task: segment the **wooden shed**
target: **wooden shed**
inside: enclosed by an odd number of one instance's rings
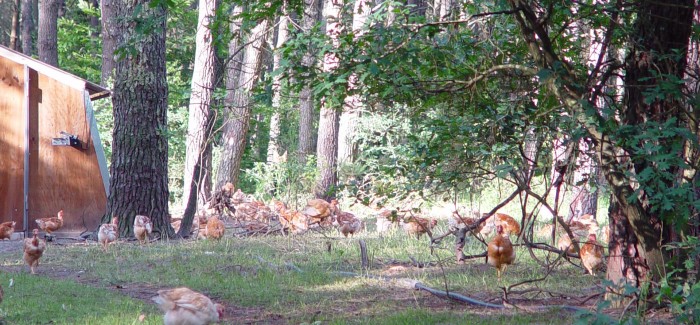
[[[109,90],[15,51],[0,46],[0,153],[0,222],[16,221],[16,232],[29,232],[37,227],[35,219],[56,215],[59,210],[64,210],[64,226],[58,233],[78,233],[96,228],[105,212],[109,186],[109,174],[92,107],[92,101],[109,96]]]

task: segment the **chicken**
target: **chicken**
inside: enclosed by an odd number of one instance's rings
[[[338,227],[338,229],[347,239],[348,234],[353,235],[361,230],[363,224],[361,220],[351,213],[347,212],[338,212],[336,219],[333,224]]]
[[[0,240],[9,239],[11,239],[13,232],[14,234],[16,222],[14,221],[8,221],[10,222],[5,222],[0,224]]]
[[[308,219],[305,215],[300,212],[292,210],[287,208],[286,204],[280,201],[276,201],[274,204],[274,210],[278,213],[279,217],[279,222],[283,228],[288,230],[294,234],[299,234],[304,232],[308,230]]]
[[[139,240],[140,243],[146,243],[148,240],[149,233],[150,235],[152,231],[152,225],[149,217],[142,215],[136,215],[134,221],[134,229],[133,229],[135,237]]]
[[[104,251],[107,251],[108,247],[111,243],[116,241],[118,237],[118,230],[117,217],[114,217],[111,223],[101,225],[98,231],[98,241],[102,246]]]
[[[471,217],[461,216],[454,210],[452,217],[448,221],[450,228],[457,229],[463,228],[466,226],[473,226],[480,219],[476,217]],[[474,233],[480,233],[484,227],[485,221],[475,226],[473,230]]]
[[[327,218],[332,218],[336,215],[337,211],[337,201],[333,199],[330,203],[322,199],[313,199],[308,201],[306,207],[300,212],[309,218],[309,225],[316,224],[324,224],[328,220],[333,220]]]
[[[223,222],[216,216],[212,216],[208,218],[206,226],[206,237],[208,238],[220,240],[224,236],[225,226]]]
[[[414,216],[403,218],[402,227],[407,234],[411,235],[415,235],[420,239],[421,235],[429,232],[437,225],[438,221],[434,219],[428,219]]]
[[[511,242],[507,234],[505,234],[504,226],[498,225],[496,229],[497,234],[488,244],[487,260],[489,264],[497,269],[497,275],[500,282],[502,272],[506,271],[507,266],[513,263],[515,259],[515,253]]]
[[[557,246],[560,250],[565,251],[568,253],[572,253],[573,254],[577,253],[576,247],[572,242],[570,238],[567,234],[562,234],[559,238],[557,245]]]
[[[24,253],[23,257],[25,262],[30,268],[31,274],[36,274],[35,270],[43,253],[46,248],[46,242],[38,238],[39,229],[33,229],[33,237],[24,239]]]
[[[379,214],[376,219],[377,231],[381,233],[386,232],[395,227],[398,227],[400,221],[405,214],[399,214],[399,211],[382,208],[379,212]]]
[[[595,234],[589,234],[587,242],[581,248],[580,256],[582,263],[585,268],[591,275],[595,276],[595,271],[602,265],[604,258],[604,252],[603,247],[598,244]]]
[[[158,290],[158,296],[151,298],[165,314],[164,321],[164,325],[203,325],[218,322],[223,316],[224,309],[222,305],[213,303],[207,296],[184,287],[167,290]]]
[[[57,217],[50,217],[37,219],[36,222],[38,226],[41,230],[45,231],[46,233],[45,237],[49,239],[49,240],[53,239],[53,235],[51,233],[59,229],[63,226],[63,210],[61,210],[57,213]]]

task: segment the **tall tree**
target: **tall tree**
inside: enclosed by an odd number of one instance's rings
[[[21,33],[22,52],[27,55],[32,55],[33,42],[32,41],[32,32],[34,28],[33,17],[33,0],[21,0]]]
[[[314,99],[312,98],[311,85],[305,84],[302,88],[299,94],[299,130],[298,157],[301,162],[305,161],[306,156],[313,154],[314,132],[313,133],[314,113]],[[319,20],[319,4],[318,0],[304,0],[304,11],[302,21],[302,31],[310,33]],[[302,59],[301,64],[306,70],[312,70],[316,62],[315,49],[310,46],[307,50]]]
[[[134,217],[138,214],[149,215],[152,221],[155,234],[159,233],[161,238],[167,238],[176,235],[169,223],[168,204],[168,170],[167,105],[168,91],[166,78],[165,49],[166,8],[161,4],[152,6],[149,0],[114,2],[114,17],[121,17],[114,20],[114,30],[119,50],[115,70],[115,80],[112,97],[114,122],[111,169],[111,178],[107,211],[104,222],[115,216],[119,218],[119,229],[121,237],[131,236]]]
[[[345,98],[342,113],[340,117],[338,136],[338,165],[353,162],[354,150],[354,136],[357,126],[357,120],[364,105],[362,95],[358,93],[359,83],[357,74],[353,73],[348,79],[348,91],[349,95]],[[366,0],[357,0],[354,4],[352,27],[353,33],[356,38],[361,36],[371,9],[370,2]]]
[[[61,0],[39,0],[39,17],[38,40],[38,48],[39,60],[56,67],[58,66],[57,28],[58,11],[61,4]]]
[[[267,164],[275,164],[279,162],[280,152],[280,144],[281,120],[282,84],[282,75],[278,73],[274,76],[272,88],[273,93],[272,104],[273,112],[270,119],[269,142],[267,150]],[[274,45],[273,64],[273,70],[279,69],[282,58],[282,54],[281,49],[288,39],[289,33],[288,27],[289,19],[284,9],[282,14],[279,18],[277,26],[277,38]]]
[[[263,65],[263,46],[266,42],[268,31],[269,19],[263,19],[251,30],[244,51],[242,65],[237,80],[227,79],[226,107],[228,115],[224,125],[222,137],[223,147],[222,157],[219,164],[217,176],[217,189],[227,182],[237,184],[240,171],[241,162],[245,148],[248,130],[250,123],[252,101],[252,91],[258,82]]]
[[[337,184],[337,160],[339,117],[341,108],[339,106],[343,99],[333,98],[326,96],[322,101],[319,124],[317,148],[317,166],[319,173],[319,178],[316,185],[315,192],[316,197],[329,199],[335,196],[335,188]],[[324,7],[323,14],[326,25],[326,34],[331,41],[334,49],[339,47],[339,37],[342,30],[342,23],[341,18],[342,4],[332,0],[326,0]],[[331,72],[339,67],[340,58],[333,52],[331,51],[324,54],[323,61],[323,72]]]
[[[186,154],[184,174],[184,184],[183,199],[186,208],[180,230],[182,236],[188,235],[192,220],[197,206],[207,201],[212,187],[203,181],[210,171],[211,151],[210,137],[213,123],[211,104],[213,91],[215,86],[215,75],[216,57],[211,28],[216,11],[216,0],[200,0],[197,30],[195,39],[196,43],[189,107],[188,129],[186,139]]]
[[[11,26],[10,37],[10,48],[14,50],[18,50],[19,40],[19,36],[18,36],[20,20],[20,0],[14,0],[13,6]]]
[[[113,0],[101,0],[100,4],[102,23],[102,58],[101,81],[103,85],[109,84],[110,80],[113,76],[113,72],[116,64],[114,51],[115,52],[117,45],[118,30],[117,29],[117,17],[116,15],[118,3]]]

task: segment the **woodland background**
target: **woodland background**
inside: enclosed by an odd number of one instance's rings
[[[228,182],[255,196],[302,203],[310,197],[335,198],[376,208],[413,202],[449,202],[494,211],[515,199],[524,230],[541,221],[597,212],[599,197],[610,205],[605,219],[612,229],[606,278],[609,290],[638,302],[654,295],[655,301],[685,311],[697,309],[700,293],[697,283],[698,259],[698,142],[699,4],[694,1],[458,1],[454,0],[364,1],[101,0],[7,0],[0,2],[0,43],[114,90],[112,98],[97,105],[98,122],[110,165],[111,187],[107,216],[148,212],[162,237],[177,236],[167,221],[169,213],[184,214],[183,229],[212,192]],[[511,191],[482,207],[478,198],[494,188],[507,183]],[[120,223],[122,235],[130,236],[130,223]]]

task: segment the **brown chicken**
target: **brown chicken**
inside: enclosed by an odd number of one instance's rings
[[[223,222],[216,216],[212,216],[208,218],[206,228],[206,236],[207,238],[220,240],[224,235],[225,231],[225,226]]]
[[[152,225],[149,217],[142,215],[136,215],[134,221],[134,227],[133,231],[136,238],[142,244],[147,242],[152,231]]]
[[[581,248],[580,256],[582,263],[585,268],[591,275],[595,276],[595,271],[603,264],[604,256],[604,252],[603,247],[598,244],[595,233],[588,236],[588,241]]]
[[[353,214],[348,212],[338,212],[336,219],[333,224],[338,227],[338,229],[347,239],[348,235],[354,236],[355,233],[359,232],[362,228],[362,221]]]
[[[25,262],[30,268],[31,274],[36,274],[35,270],[43,253],[46,248],[46,242],[38,238],[39,229],[33,229],[33,237],[24,239],[24,253],[23,257]]]
[[[59,229],[63,226],[63,210],[61,210],[57,213],[57,217],[51,217],[36,219],[37,226],[42,230],[46,232],[45,238],[46,236],[49,240],[53,239],[53,235],[51,233]]]
[[[8,221],[10,222],[5,222],[0,224],[0,240],[9,239],[11,239],[13,232],[14,234],[16,222],[14,221]]]
[[[458,229],[463,228],[466,226],[473,226],[480,219],[477,217],[473,217],[461,216],[455,211],[452,216],[448,221],[451,228],[456,228]],[[486,222],[482,222],[475,226],[473,232],[477,234],[481,232],[484,227],[485,223]]]
[[[218,322],[223,316],[224,309],[222,305],[213,303],[207,296],[184,287],[167,290],[158,290],[158,296],[151,298],[165,314],[164,319],[164,325],[181,325],[185,324],[200,325],[204,325]]]
[[[407,234],[412,235],[416,235],[418,239],[424,234],[430,232],[437,225],[438,221],[434,219],[429,219],[413,216],[409,217],[405,217],[401,225],[403,229]]]
[[[497,235],[488,243],[488,263],[496,268],[498,279],[501,280],[501,274],[506,271],[507,266],[513,263],[515,259],[515,253],[511,242],[502,225],[498,225],[496,228]]]
[[[577,252],[576,247],[572,242],[570,238],[567,234],[561,234],[558,240],[557,246],[560,250],[565,251],[569,253],[574,254]]]
[[[110,224],[102,224],[98,231],[98,241],[102,246],[104,251],[107,251],[109,245],[114,242],[118,239],[118,220],[115,216]]]
[[[300,212],[292,210],[287,208],[286,204],[280,201],[274,201],[274,210],[278,213],[279,217],[279,221],[283,229],[285,229],[294,234],[299,234],[304,232],[308,230],[308,219],[305,215]]]
[[[506,214],[500,213],[494,213],[495,223],[496,226],[500,225],[503,226],[504,233],[509,234],[519,235],[521,230],[519,223],[515,219],[510,216]]]
[[[308,201],[306,207],[299,211],[310,219],[308,221],[309,225],[318,224],[325,224],[327,220],[331,220],[336,215],[337,211],[337,201],[333,199],[330,203],[322,199],[313,199]]]

